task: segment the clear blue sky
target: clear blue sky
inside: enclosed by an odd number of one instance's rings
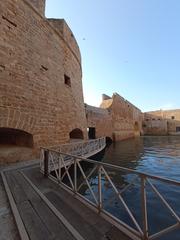
[[[180,108],[180,7],[180,0],[46,0],[46,17],[53,18],[64,18],[72,30],[78,42],[81,51],[83,70],[83,85],[85,102],[92,105],[98,106],[101,101],[101,94],[105,93],[111,96],[114,91],[118,93],[144,111],[160,109]]]

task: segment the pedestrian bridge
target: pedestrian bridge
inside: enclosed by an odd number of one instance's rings
[[[72,163],[71,162],[72,158],[70,155],[63,155],[59,156],[59,152],[61,152],[69,154],[86,158],[88,158],[95,155],[105,149],[106,145],[106,138],[105,137],[92,140],[76,142],[69,143],[67,144],[63,144],[58,146],[54,146],[47,149],[48,148],[41,148],[40,159],[40,165],[41,171],[44,171],[44,159],[46,159],[45,163],[47,163],[46,165],[46,169],[50,172],[54,170],[59,169],[59,166],[64,167],[64,165],[67,166]]]
[[[179,209],[175,210],[160,190],[162,185],[172,186],[170,188],[179,194],[175,200],[177,202],[180,196],[180,182],[140,172],[130,169],[106,163],[85,158],[80,155],[79,156],[54,150],[46,149],[42,149],[42,155],[41,170],[44,174],[44,175],[58,184],[64,189],[73,194],[75,198],[82,202],[89,207],[94,210],[114,226],[115,226],[122,232],[131,239],[136,240],[164,239],[162,237],[178,229],[180,237],[180,204]],[[173,224],[167,226],[163,220],[159,223],[158,230],[154,231],[151,227],[152,221],[148,216],[148,208],[153,207],[154,202],[151,207],[148,201],[148,195],[151,190],[160,202],[156,202],[163,205],[161,211],[167,211],[171,215]],[[120,202],[126,212],[129,219],[128,223],[117,216],[117,213],[113,213],[106,208],[106,201],[115,201],[115,199]],[[140,208],[132,210],[133,202],[133,195],[130,196],[131,200],[123,198],[129,190],[134,194],[139,194],[140,198]],[[127,175],[128,179],[126,185],[119,180],[118,182],[113,180],[112,175],[116,172],[117,176],[123,176]],[[107,200],[103,194],[105,190],[105,185],[108,184],[112,189],[112,196],[109,196]],[[86,197],[81,189],[85,187],[90,194],[90,198]],[[90,165],[90,169],[88,172],[83,165],[83,163]],[[92,180],[92,176],[96,176],[94,182]],[[132,203],[129,206],[127,202]],[[105,146],[101,143],[102,148]],[[67,160],[69,164],[65,164]]]
[[[173,203],[168,201],[166,195],[161,192],[161,185],[170,186],[172,191],[180,195],[180,182],[140,172],[130,169],[86,158],[89,154],[93,155],[105,147],[105,138],[91,141],[90,143],[77,143],[75,146],[66,144],[55,148],[41,148],[40,169],[38,164],[30,166],[1,172],[2,178],[11,207],[17,226],[21,240],[54,240],[52,239],[73,240],[137,240],[170,239],[176,240],[169,235],[174,231],[180,231],[180,210],[173,207]],[[149,215],[149,209],[155,207],[156,202],[148,202],[148,196],[150,189],[155,195],[155,196],[162,205],[157,214],[161,216],[160,212],[165,211],[170,214],[172,220],[168,227],[164,219],[160,219],[157,230],[152,230],[152,223],[155,216]],[[134,194],[139,194],[139,208],[133,209],[133,198]],[[109,207],[114,202],[123,206],[115,212]],[[105,194],[107,185],[112,188],[111,194]],[[127,212],[128,220],[122,218],[123,212]],[[173,201],[178,202],[180,197],[177,194]],[[116,172],[117,179],[112,178]],[[121,180],[126,176],[126,181]]]

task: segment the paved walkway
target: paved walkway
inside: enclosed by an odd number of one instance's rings
[[[116,228],[106,221],[100,216],[71,195],[71,194],[64,190],[59,186],[47,178],[44,178],[42,174],[39,171],[39,167],[34,166],[32,167],[26,167],[22,169],[13,169],[4,173],[9,187],[28,236],[30,240],[76,240],[130,240]],[[4,239],[13,240],[19,239],[14,223],[13,225],[12,215],[9,216],[12,222],[11,226],[7,221],[11,236],[5,236],[5,238],[0,238],[0,240]],[[3,226],[0,221],[0,227],[4,227]],[[7,201],[5,198],[5,202],[7,205]],[[8,213],[10,213],[8,209]]]
[[[11,212],[10,207],[8,203],[8,201],[3,184],[1,177],[0,178],[0,240],[20,240],[18,232],[14,221],[13,216]]]
[[[1,175],[0,176],[0,240],[20,240],[20,238],[18,232],[9,204],[2,180]],[[4,170],[11,170],[16,169],[20,167],[24,167],[29,166],[38,162],[38,160],[35,160],[31,161],[26,161],[9,165],[4,166],[0,165],[0,173]]]

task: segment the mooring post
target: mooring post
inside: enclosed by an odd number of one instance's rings
[[[44,152],[44,177],[48,177],[49,173],[49,167],[48,160],[49,152],[50,151],[46,150]]]

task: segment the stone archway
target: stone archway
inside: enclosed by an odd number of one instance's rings
[[[140,136],[140,127],[138,122],[136,121],[134,124],[134,135],[136,136]]]
[[[109,145],[113,142],[112,138],[108,136],[106,136],[106,144]]]
[[[78,128],[75,128],[77,129],[73,129],[69,134],[70,137],[70,141],[79,140],[85,139],[84,138],[84,136],[82,130]]]
[[[29,147],[33,147],[34,143],[33,142],[33,135],[29,133],[22,130],[15,129],[9,128],[0,128],[0,144],[3,145],[11,145],[20,146]]]
[[[19,129],[7,128],[0,128],[0,164],[5,164],[7,163],[20,161],[33,159],[34,158],[33,147],[34,146],[33,135],[29,133]]]
[[[91,139],[96,139],[96,128],[94,127],[89,127],[88,130],[88,138]]]

